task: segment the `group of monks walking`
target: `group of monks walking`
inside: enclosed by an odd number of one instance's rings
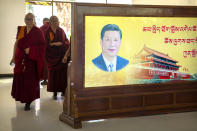
[[[25,22],[25,26],[19,26],[16,37],[16,41],[14,45],[13,56],[11,60],[10,64],[15,64],[13,81],[11,95],[15,100],[25,104],[24,110],[26,111],[30,110],[30,104],[36,99],[40,98],[40,80],[48,80],[47,87],[47,91],[53,92],[53,99],[57,99],[57,92],[62,92],[63,96],[67,85],[67,71],[68,59],[70,52],[70,43],[66,36],[66,35],[63,29],[59,27],[59,19],[55,16],[51,16],[50,19],[44,19],[43,21],[44,25],[40,28],[36,27],[35,22],[35,16],[31,13],[27,13],[24,20]]]

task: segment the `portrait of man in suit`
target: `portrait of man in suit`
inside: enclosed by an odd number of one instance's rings
[[[128,60],[117,55],[119,51],[121,44],[122,36],[122,32],[120,28],[117,25],[113,24],[108,24],[104,26],[101,31],[101,36],[100,43],[102,50],[101,54],[99,56],[92,60],[93,64],[100,69],[107,72],[115,72],[120,70],[127,66],[129,62]]]

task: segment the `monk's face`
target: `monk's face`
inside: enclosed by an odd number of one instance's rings
[[[117,54],[120,48],[121,43],[120,32],[118,31],[106,31],[104,34],[104,36],[100,43],[101,43],[102,50],[102,54],[106,57],[113,57],[117,56]]]
[[[56,17],[55,17],[49,22],[51,22],[51,26],[55,27],[55,28],[59,27],[59,19]]]
[[[35,22],[34,16],[31,14],[27,14],[25,17],[25,23],[27,27],[32,27],[34,24],[34,20]]]
[[[49,23],[49,20],[45,20],[44,22],[43,20],[43,25]]]

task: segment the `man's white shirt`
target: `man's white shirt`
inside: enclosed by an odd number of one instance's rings
[[[105,58],[103,54],[102,55],[102,56],[104,60],[106,66],[108,70],[108,72],[115,72],[116,70],[117,56],[116,56],[112,62],[110,62]],[[110,66],[113,65],[112,68],[112,70]],[[110,71],[111,70],[113,71]]]

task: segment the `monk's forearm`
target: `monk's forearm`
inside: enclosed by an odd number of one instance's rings
[[[64,57],[68,57],[68,56],[70,52],[70,45],[69,47],[66,51]]]
[[[60,46],[64,43],[60,42],[54,42],[49,44],[52,46]]]
[[[14,46],[12,59],[13,58],[14,60],[16,51],[18,40],[16,40]]]

